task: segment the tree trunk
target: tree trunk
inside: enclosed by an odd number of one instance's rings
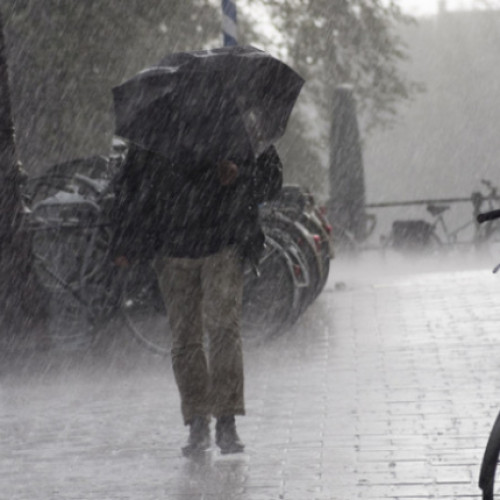
[[[3,24],[3,19],[0,12],[0,329],[1,337],[12,336],[24,337],[26,331],[45,316],[45,310],[43,294],[32,270],[31,236],[22,230],[22,222],[25,211],[20,188],[21,174],[17,157],[13,122],[11,108],[9,80]]]

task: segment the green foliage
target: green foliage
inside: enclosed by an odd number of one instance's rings
[[[146,66],[157,62],[164,54],[177,51],[220,46],[220,0],[0,0],[0,7],[4,15],[19,156],[31,174],[39,172],[54,163],[81,156],[108,152],[114,126],[111,88]],[[281,149],[289,152],[299,170],[304,162],[322,163],[315,151],[327,143],[333,91],[337,85],[349,82],[354,88],[365,129],[391,121],[398,100],[411,98],[417,86],[405,80],[398,66],[405,57],[405,47],[395,32],[399,24],[411,21],[401,13],[394,0],[384,7],[380,0],[265,0],[247,0],[250,6],[265,6],[283,38],[281,53],[307,80],[297,115],[292,119],[288,136],[283,142]],[[267,48],[255,22],[245,17],[240,9],[240,41]],[[311,118],[311,105],[317,112],[317,117]],[[291,175],[294,182],[301,176]]]
[[[219,43],[220,24],[218,7],[206,0],[83,0],[0,0],[0,7],[4,13],[6,33],[9,50],[9,64],[19,155],[30,173],[36,173],[57,162],[75,157],[108,152],[114,126],[111,93],[111,88],[149,64],[153,64],[166,54],[178,50],[188,50]]]
[[[333,94],[336,86],[350,84],[354,90],[363,138],[377,127],[391,126],[395,118],[398,103],[410,99],[423,88],[418,83],[410,81],[405,77],[402,67],[407,57],[405,42],[397,35],[403,26],[415,21],[403,14],[396,1],[383,2],[379,0],[265,0],[247,0],[250,9],[265,5],[276,31],[283,38],[278,46],[274,40],[265,40],[257,31],[259,26],[244,23],[245,40],[261,42],[260,45],[282,55],[292,67],[307,80],[297,108],[297,113],[280,145],[280,151],[288,168],[290,179],[308,186],[325,194],[326,166],[329,148],[329,135],[333,114]]]
[[[400,100],[409,99],[420,89],[419,85],[406,79],[400,70],[400,64],[407,58],[405,45],[397,33],[399,25],[413,22],[412,18],[404,15],[395,1],[385,2],[378,0],[267,0],[266,4],[272,13],[271,17],[279,32],[283,34],[290,63],[309,81],[305,89],[310,99],[317,107],[323,119],[330,120],[332,94],[335,86],[347,83],[353,85],[358,104],[366,130],[390,123],[395,114],[397,104]],[[261,4],[261,0],[249,0],[250,4]]]

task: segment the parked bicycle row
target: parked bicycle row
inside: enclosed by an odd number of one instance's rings
[[[122,155],[107,157],[93,157],[54,166],[45,175],[28,181],[24,192],[31,208],[29,225],[33,230],[33,243],[36,273],[51,295],[53,330],[55,337],[74,345],[95,340],[104,325],[113,317],[122,316],[135,337],[156,351],[166,352],[169,348],[166,314],[150,262],[136,262],[124,271],[113,266],[107,254],[112,229],[106,215],[113,198],[109,181],[120,167]],[[243,335],[248,339],[261,340],[283,332],[293,324],[321,292],[328,277],[332,254],[331,227],[310,193],[297,186],[284,186],[278,200],[263,205],[260,209],[266,241],[265,249],[257,271],[248,266],[245,270],[243,317]]]

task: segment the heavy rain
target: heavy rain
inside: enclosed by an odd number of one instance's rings
[[[497,80],[500,39],[500,2],[493,0],[85,0],[0,0],[0,469],[1,499],[329,500],[351,498],[494,498],[500,439],[498,360],[500,233],[500,109]]]

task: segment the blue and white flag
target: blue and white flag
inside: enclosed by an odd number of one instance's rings
[[[223,42],[223,46],[233,46],[238,44],[237,37],[237,12],[236,5],[234,0],[222,0],[222,12],[223,16],[222,20]]]

